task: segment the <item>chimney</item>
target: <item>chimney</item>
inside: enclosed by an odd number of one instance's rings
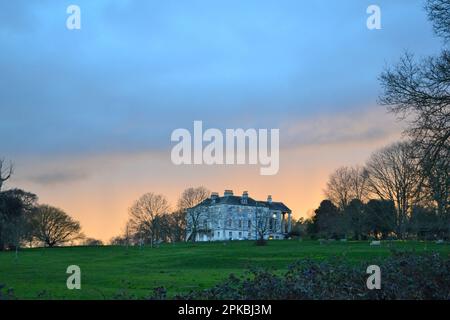
[[[224,195],[225,197],[229,196],[233,196],[233,191],[231,190],[225,190]]]
[[[268,195],[267,200],[268,203],[272,203],[272,196],[270,195]]]
[[[217,192],[212,192],[211,194],[211,198],[210,196],[212,204],[215,204],[217,199],[218,199],[219,196]]]
[[[248,200],[248,192],[246,191],[244,191],[242,195],[241,202],[243,204],[247,204]]]

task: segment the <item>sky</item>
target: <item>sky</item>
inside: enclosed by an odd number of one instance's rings
[[[36,193],[40,202],[59,207],[80,221],[86,235],[105,240],[122,233],[131,203],[144,193],[153,192],[166,195],[174,207],[181,192],[187,187],[203,185],[212,191],[223,193],[224,189],[233,189],[236,195],[248,190],[251,197],[264,200],[269,194],[292,209],[296,218],[308,216],[324,197],[323,192],[328,175],[339,166],[363,164],[374,150],[402,137],[403,124],[376,102],[381,90],[378,78],[385,67],[394,64],[406,50],[419,58],[436,53],[441,45],[426,17],[423,0],[347,0],[343,1],[251,0],[180,0],[176,1],[130,0],[62,1],[40,0],[0,1],[0,151],[0,157],[15,162],[15,174],[7,183],[8,188],[17,187]],[[192,129],[194,120],[202,120],[204,128],[280,128],[280,170],[276,176],[260,176],[258,165],[220,166],[175,166],[170,159],[172,131],[178,128]],[[66,29],[67,8],[72,3],[81,8],[81,30]],[[381,30],[368,30],[366,8],[373,3],[381,8]]]

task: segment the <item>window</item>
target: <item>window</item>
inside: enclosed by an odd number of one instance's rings
[[[242,232],[239,232],[239,238],[242,238]]]
[[[239,228],[242,228],[242,220],[239,220],[238,225]]]
[[[248,220],[248,229],[252,228],[251,227],[251,220]]]
[[[231,227],[232,225],[232,219],[228,219],[228,226]]]
[[[229,238],[232,238],[232,232],[229,232]]]
[[[220,232],[217,232],[217,237],[220,237]]]

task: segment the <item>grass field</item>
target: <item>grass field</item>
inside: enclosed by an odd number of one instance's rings
[[[269,267],[275,270],[284,271],[289,264],[299,259],[325,259],[340,255],[349,263],[365,262],[372,265],[391,254],[387,244],[377,247],[372,247],[366,242],[337,242],[322,245],[315,241],[305,241],[287,240],[285,241],[270,241],[266,247],[255,247],[254,242],[206,243],[189,244],[185,243],[163,245],[159,248],[115,247],[111,246],[99,247],[76,247],[29,249],[20,251],[17,260],[14,252],[0,252],[0,283],[13,288],[17,297],[23,299],[49,298],[54,299],[99,299],[110,298],[122,288],[139,297],[144,297],[150,293],[154,287],[163,286],[168,290],[169,295],[210,287],[224,279],[231,273],[242,274],[251,266]],[[413,242],[396,242],[388,245],[397,249],[419,252],[439,252],[447,256],[450,252],[449,244],[438,245],[430,242]],[[66,268],[70,265],[77,265],[81,267],[82,290],[67,290],[66,285]]]

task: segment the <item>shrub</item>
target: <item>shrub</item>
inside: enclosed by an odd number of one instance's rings
[[[420,255],[408,253],[394,253],[392,256],[379,263],[381,270],[381,290],[368,290],[365,282],[369,276],[366,272],[367,264],[352,266],[339,259],[321,262],[306,260],[298,261],[290,266],[285,274],[279,275],[264,269],[252,269],[243,277],[239,278],[232,274],[228,279],[212,288],[200,291],[193,291],[188,294],[176,296],[177,299],[252,300],[266,300],[270,299],[295,300],[343,299],[347,300],[380,299],[412,299],[416,300],[429,299],[450,299],[450,262],[448,258],[443,258],[436,254]]]
[[[157,287],[153,289],[153,294],[146,298],[149,300],[166,300],[167,298],[167,292],[165,288],[163,287]]]
[[[15,300],[16,298],[14,292],[15,291],[11,288],[6,288],[6,286],[0,283],[0,300]]]

